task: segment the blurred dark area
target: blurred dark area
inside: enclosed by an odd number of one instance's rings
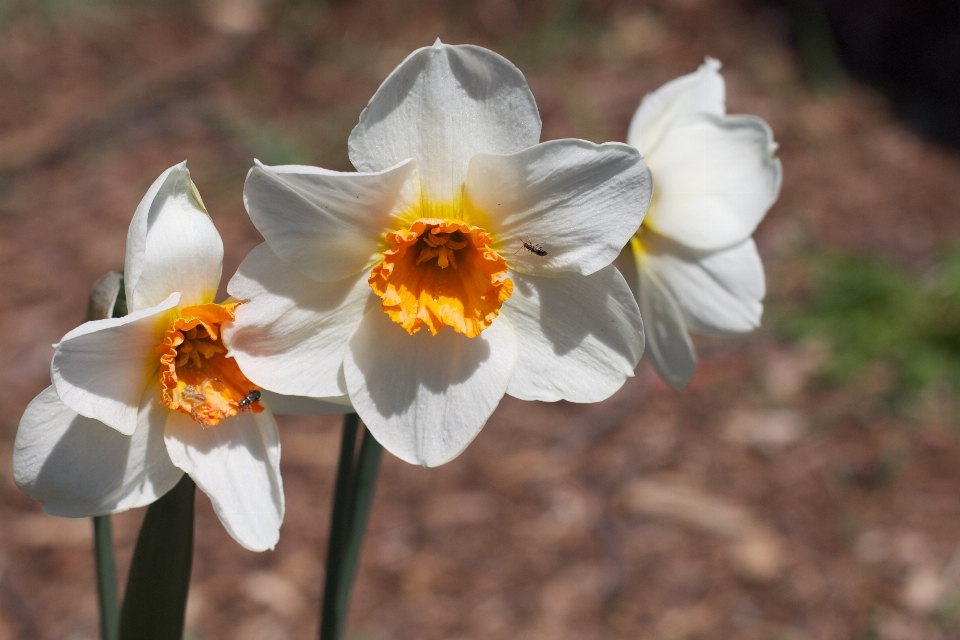
[[[815,77],[832,74],[830,56],[839,56],[839,61],[852,78],[876,87],[888,97],[897,113],[913,130],[954,147],[960,146],[960,3],[955,0],[774,0],[772,4],[790,15],[794,40],[798,44],[809,74]]]

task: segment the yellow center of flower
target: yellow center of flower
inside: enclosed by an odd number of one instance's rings
[[[166,331],[162,342],[156,351],[160,356],[160,373],[161,401],[171,409],[181,411],[203,425],[216,425],[220,420],[246,410],[258,413],[264,410],[259,401],[259,389],[244,376],[233,358],[227,357],[220,333],[220,324],[234,319],[234,310],[240,303],[224,304],[204,304],[182,308],[179,316]]]
[[[374,267],[368,281],[372,289],[381,299],[384,312],[411,335],[426,326],[434,336],[445,325],[471,338],[479,335],[497,316],[503,303],[513,292],[513,281],[507,277],[506,260],[490,247],[491,237],[484,229],[455,220],[435,218],[422,218],[413,222],[409,228],[387,233],[386,240],[390,246],[382,255],[382,261]]]
[[[644,260],[647,254],[647,250],[644,244],[644,229],[642,225],[637,233],[630,239],[630,244],[635,260]]]

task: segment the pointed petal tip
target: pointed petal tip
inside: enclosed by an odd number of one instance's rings
[[[187,166],[187,159],[171,167],[165,172],[166,178],[165,183],[167,183],[179,181],[184,184],[194,206],[203,213],[210,216],[203,202],[196,184],[192,180],[190,172]]]
[[[279,536],[271,542],[267,543],[261,542],[253,542],[249,540],[239,538],[231,533],[231,535],[238,544],[249,551],[259,553],[267,551],[274,551],[279,538]]]
[[[443,47],[444,45],[441,41],[440,37],[437,37],[433,45],[431,45],[435,48],[439,49]]]
[[[168,168],[164,173],[165,178],[162,182],[168,184],[177,181],[183,181],[189,184],[194,191],[197,188],[193,185],[189,170],[187,166],[187,160],[183,160],[183,161]]]
[[[198,429],[189,416],[176,412],[169,412],[164,432],[164,440],[171,463],[189,475],[200,490],[207,494],[219,519],[230,536],[246,549],[258,552],[274,548],[279,539],[279,531],[285,512],[285,502],[279,465],[280,446],[276,423],[268,410],[258,414],[244,413],[221,421],[217,428]]]
[[[717,59],[711,56],[707,55],[704,60],[702,67],[703,68],[714,71],[719,71],[722,67],[722,63]]]

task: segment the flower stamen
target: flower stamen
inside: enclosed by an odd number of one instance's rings
[[[163,341],[155,350],[160,356],[161,401],[170,408],[187,414],[202,425],[216,425],[220,420],[246,410],[258,413],[264,410],[258,400],[250,401],[257,389],[242,373],[233,358],[227,356],[220,334],[221,323],[234,320],[234,310],[239,303],[198,305],[183,308],[180,315],[166,331]]]
[[[383,260],[372,270],[368,283],[381,299],[384,312],[412,335],[426,326],[434,336],[445,325],[469,337],[476,337],[496,319],[503,302],[512,295],[513,283],[508,276],[506,260],[490,247],[492,239],[484,229],[456,220],[426,218],[417,220],[409,228],[388,233],[386,239],[391,246],[383,254]]]

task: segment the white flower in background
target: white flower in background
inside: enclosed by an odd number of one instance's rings
[[[137,209],[128,232],[125,267],[126,317],[90,321],[71,331],[56,346],[51,369],[53,384],[33,399],[22,418],[15,442],[14,473],[17,484],[50,514],[75,517],[113,513],[151,503],[171,489],[186,472],[209,497],[226,530],[241,544],[252,551],[275,547],[285,507],[279,467],[280,450],[276,424],[270,411],[257,399],[256,388],[227,355],[220,336],[222,324],[233,319],[238,303],[213,303],[222,271],[223,244],[183,163],[168,170],[155,181]]]
[[[771,130],[763,120],[749,115],[725,115],[725,87],[718,60],[708,59],[696,72],[669,82],[643,99],[629,127],[628,143],[640,150],[654,177],[654,195],[642,225],[620,257],[620,265],[637,298],[646,328],[647,351],[661,376],[675,388],[684,388],[694,376],[697,358],[688,332],[725,335],[748,332],[759,326],[765,292],[764,270],[751,235],[777,197],[781,182],[781,164],[773,155],[776,149]]]
[[[651,192],[650,175],[636,150],[624,144],[561,140],[538,144],[541,119],[521,71],[499,55],[476,46],[448,46],[438,42],[414,52],[388,77],[371,100],[349,138],[350,159],[360,173],[343,173],[305,166],[253,167],[246,180],[245,201],[249,214],[266,241],[248,256],[228,286],[231,295],[246,301],[223,338],[244,371],[259,386],[289,395],[347,398],[380,443],[402,460],[434,467],[455,457],[472,441],[505,393],[526,400],[593,402],[611,396],[631,374],[643,350],[641,319],[631,292],[612,261],[638,227]]]

